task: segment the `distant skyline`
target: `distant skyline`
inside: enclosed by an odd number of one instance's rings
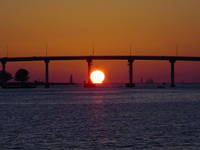
[[[48,43],[48,55],[90,55],[94,46],[95,51],[95,55],[130,55],[130,45],[133,45],[135,55],[176,55],[176,45],[178,45],[178,55],[187,56],[200,56],[200,0],[131,0],[77,0],[75,1],[57,0],[2,0],[0,2],[0,35],[0,56],[6,56],[8,45],[8,55],[13,57],[18,56],[42,56],[46,55],[46,46]],[[86,63],[80,62],[58,62],[50,64],[50,71],[52,72],[51,81],[68,81],[68,76],[72,73],[76,75],[73,75],[81,80],[85,79],[86,67]],[[169,80],[169,66],[168,62],[136,62],[135,67],[136,80],[149,77],[160,81]],[[181,81],[199,81],[200,72],[198,67],[200,63],[194,63],[189,62],[185,63],[180,63],[176,64],[176,80]],[[94,62],[96,67],[104,68],[112,78],[113,81],[122,81],[127,79],[127,74],[125,73],[127,69],[127,62]],[[13,72],[20,67],[26,67],[31,71],[32,80],[37,79],[43,79],[43,63],[22,63],[18,64],[10,63],[7,70]],[[119,73],[118,68],[121,68],[121,73]]]

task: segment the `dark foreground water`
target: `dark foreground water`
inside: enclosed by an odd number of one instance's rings
[[[91,150],[130,150],[134,149],[143,150],[196,150],[200,148],[200,89],[191,88],[187,89],[183,88],[169,89],[135,89],[113,88],[86,89],[80,88],[66,88],[59,88],[45,89],[41,88],[24,90],[20,89],[4,90],[0,89],[0,150]]]

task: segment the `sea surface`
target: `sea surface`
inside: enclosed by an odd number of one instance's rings
[[[136,150],[196,150],[200,149],[200,86],[182,87],[160,89],[154,88],[135,88],[131,89],[120,87],[115,87],[85,88],[77,86],[55,86],[49,89],[45,89],[41,87],[33,89],[0,89],[0,150]]]

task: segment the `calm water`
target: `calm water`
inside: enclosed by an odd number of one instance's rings
[[[0,89],[0,150],[91,150],[130,150],[134,149],[155,150],[196,150],[200,148],[200,88],[186,88],[164,89],[136,89],[114,88],[104,88],[90,89],[67,87],[54,88],[48,89],[39,88],[35,89],[12,89],[6,90]]]

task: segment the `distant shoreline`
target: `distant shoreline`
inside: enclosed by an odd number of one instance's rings
[[[170,88],[170,83],[135,83],[135,86],[133,87],[126,87],[126,83],[106,83],[98,85],[97,85],[94,87],[91,88],[116,88],[139,89],[144,88],[144,89],[148,88],[153,89],[161,89]],[[23,83],[23,84],[19,82],[9,82],[4,85],[2,85],[2,88],[8,89],[13,88],[30,88],[45,87],[45,83],[43,82],[31,82]],[[84,83],[73,83],[55,82],[51,82],[49,83],[50,87],[60,86],[64,87],[63,86],[69,87],[67,86],[78,87],[84,87]],[[174,88],[200,88],[200,84],[199,82],[185,83],[179,82],[181,83],[176,83],[176,87]],[[85,88],[89,88],[87,87],[85,87]]]

